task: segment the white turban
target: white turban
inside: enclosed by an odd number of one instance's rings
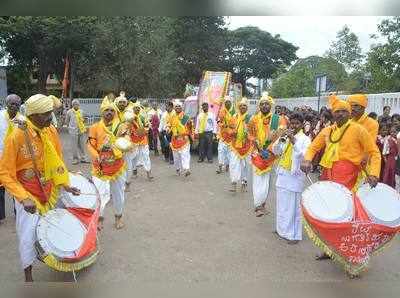
[[[116,102],[117,104],[121,102],[123,102],[128,103],[128,102],[127,98],[123,95],[118,96],[115,100],[115,104]]]
[[[173,105],[174,103],[174,107],[179,107],[177,106],[182,107],[183,106],[182,102],[179,100],[174,100]]]
[[[74,99],[72,102],[72,105],[77,104],[79,105],[80,103],[78,99]]]
[[[26,116],[29,116],[33,114],[42,114],[53,110],[54,108],[54,100],[52,97],[43,95],[44,94],[37,94],[32,96],[25,102],[26,112]]]

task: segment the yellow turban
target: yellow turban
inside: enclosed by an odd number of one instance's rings
[[[328,97],[329,105],[331,108],[333,112],[340,110],[345,110],[349,112],[351,112],[351,107],[349,103],[349,102],[339,99],[337,96],[333,95],[332,95]]]
[[[116,108],[114,104],[107,101],[103,101],[103,102],[100,107],[100,110],[102,114],[105,110],[110,108],[114,110],[115,112]]]
[[[362,94],[352,94],[354,95],[350,95],[347,100],[350,104],[357,104],[366,108],[368,104],[368,99],[366,95]]]
[[[26,108],[26,116],[29,116],[35,114],[42,114],[53,110],[54,108],[54,99],[50,96],[46,96],[42,94],[37,94],[32,96],[27,100],[25,104]]]
[[[224,102],[227,101],[228,101],[232,102],[232,98],[229,96],[225,96],[224,98]]]
[[[132,108],[139,108],[137,107],[141,108],[141,105],[139,101],[136,101],[136,102],[132,104]]]
[[[50,97],[53,101],[53,108],[56,109],[60,108],[62,105],[62,103],[60,99],[53,95],[49,95],[48,97]]]
[[[268,103],[271,105],[275,104],[274,103],[274,101],[272,97],[268,95],[270,94],[267,92],[263,92],[261,98],[259,100],[259,104],[264,101],[270,102]]]

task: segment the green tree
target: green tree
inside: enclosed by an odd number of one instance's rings
[[[333,58],[344,65],[347,69],[351,70],[357,68],[361,64],[363,56],[361,52],[361,49],[357,35],[350,31],[350,29],[346,24],[337,34],[336,39],[331,45],[328,51],[327,56]]]
[[[290,69],[287,73],[282,74],[273,81],[271,90],[271,94],[276,97],[293,97],[314,96],[316,95],[315,88],[315,79],[317,74],[326,74],[329,81],[333,86],[335,90],[343,90],[345,87],[347,76],[344,66],[332,58],[321,57],[317,56],[312,56],[298,60]]]
[[[272,78],[275,74],[289,66],[291,62],[297,59],[296,53],[297,49],[294,45],[281,39],[279,35],[273,36],[271,34],[256,27],[242,27],[228,33],[226,56],[225,61],[227,68],[233,72],[234,80],[245,86],[246,80],[252,77],[267,79]]]
[[[56,74],[61,78],[64,64],[64,59],[68,53],[73,62],[74,57],[85,51],[89,48],[92,34],[92,30],[95,17],[39,17],[17,16],[11,16],[9,17],[0,17],[0,46],[8,53],[11,65],[18,65],[31,73],[36,70],[38,73],[38,88],[39,92],[46,93],[46,84],[47,76],[52,73]]]
[[[371,81],[368,85],[368,90],[371,92],[400,92],[400,54],[399,50],[400,46],[400,17],[393,17],[382,21],[382,23],[378,25],[378,29],[381,34],[386,40],[386,42],[382,44],[378,44],[371,48],[367,55],[366,69],[371,75]]]
[[[179,79],[182,93],[187,82],[197,85],[201,78],[203,71],[207,70],[220,71],[224,71],[224,53],[226,46],[226,41],[227,29],[224,17],[217,16],[209,17],[194,17],[180,17],[172,19],[173,32],[169,37],[175,50],[177,58],[176,62],[180,69]]]

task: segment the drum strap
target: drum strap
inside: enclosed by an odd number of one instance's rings
[[[38,179],[41,190],[46,198],[46,201],[50,200],[44,188],[43,182],[42,182],[40,174],[38,170],[38,169],[35,156],[33,150],[32,146],[30,142],[27,130],[27,128],[25,128],[24,130],[23,128],[25,138],[25,142],[32,160],[33,164],[34,172],[37,179]]]

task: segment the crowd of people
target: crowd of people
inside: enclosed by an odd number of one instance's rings
[[[394,187],[399,187],[397,176],[400,114],[390,115],[390,107],[385,107],[382,116],[375,120],[376,114],[366,115],[367,97],[362,94],[351,95],[345,101],[331,94],[328,107],[315,112],[309,107],[296,107],[292,112],[285,107],[275,106],[272,97],[265,93],[259,98],[257,112],[251,116],[248,111],[249,103],[245,97],[235,104],[229,96],[224,98],[218,116],[211,113],[207,103],[203,103],[195,121],[184,113],[182,101],[175,100],[168,101],[163,113],[156,104],[151,106],[127,99],[122,91],[118,97],[106,96],[100,106],[101,120],[88,128],[78,100],[74,100],[64,123],[71,137],[73,164],[91,163],[93,181],[99,191],[101,199],[99,230],[103,228],[105,206],[111,199],[115,216],[115,229],[122,229],[125,195],[129,190],[133,178],[138,175],[138,169],[143,168],[149,181],[153,180],[150,150],[158,157],[160,148],[166,163],[174,164],[177,175],[190,176],[191,145],[198,139],[199,163],[207,161],[213,163],[213,141],[218,141],[218,158],[216,174],[229,172],[230,192],[247,191],[251,176],[255,216],[262,217],[270,212],[267,200],[272,187],[276,188],[276,234],[290,244],[295,244],[302,240],[302,229],[300,199],[305,186],[306,174],[319,171],[321,180],[335,181],[353,191],[363,180],[374,187],[380,181]],[[56,206],[60,189],[79,196],[79,190],[70,186],[58,133],[51,123],[53,110],[61,105],[56,97],[37,94],[25,101],[25,114],[20,116],[21,99],[16,95],[9,95],[6,100],[6,109],[0,113],[0,152],[2,156],[0,170],[0,181],[3,186],[0,191],[0,220],[4,218],[4,193],[5,189],[15,200],[20,255],[27,282],[32,280],[32,264],[36,257],[34,247],[36,222],[27,214],[37,212],[44,214]],[[271,177],[275,171],[277,178],[274,186],[270,185]],[[324,253],[318,259],[329,258]]]

